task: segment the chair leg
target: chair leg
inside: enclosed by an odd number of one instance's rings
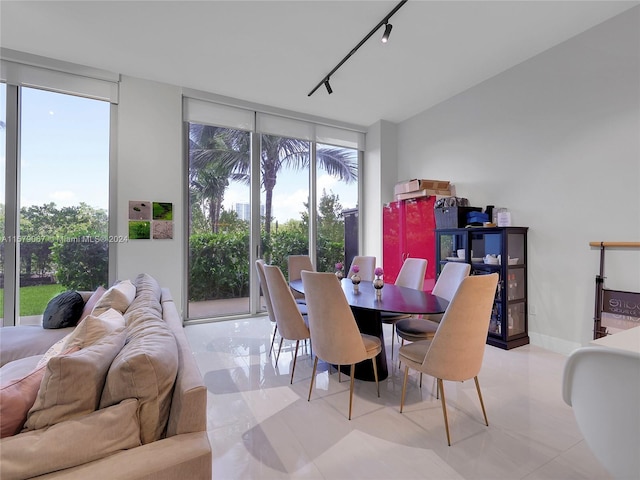
[[[481,406],[485,421],[486,426],[489,426],[488,421],[482,396],[477,376],[474,377],[474,378]]]
[[[314,360],[313,370],[312,373],[309,392],[308,399],[309,402],[314,383],[316,372],[318,360],[318,359],[317,355]]]
[[[341,382],[341,371],[340,367],[342,366],[338,365],[337,364],[338,376],[338,380],[340,384]]]
[[[278,351],[276,355],[275,366],[277,366],[278,361],[281,350],[283,343],[284,338],[282,337],[281,337],[279,345],[279,347]]]
[[[402,413],[404,404],[406,390],[408,375],[409,367],[405,365],[405,370],[403,384],[401,396],[400,413]]]
[[[380,396],[379,383],[378,379],[378,375],[376,362],[376,358],[374,356],[372,359],[373,364],[373,368],[374,376],[376,384],[377,389],[377,393],[378,399]]]
[[[400,347],[404,346],[404,338],[401,338],[401,344],[399,348],[402,348]],[[401,361],[399,356],[398,359],[399,357],[398,364],[398,368],[402,367],[401,366]]]
[[[443,385],[443,380],[439,378],[437,380],[438,384],[438,388],[440,392],[445,426],[448,444],[450,446],[451,446],[449,429],[447,413],[446,408],[445,397]]]
[[[296,343],[294,356],[292,369],[291,373],[291,377],[290,384],[294,383],[293,382],[293,379],[296,363],[297,356],[299,344],[299,340],[296,340]]]
[[[423,374],[421,371],[420,373],[419,388],[422,388],[422,384]]]
[[[270,347],[269,354],[268,356],[270,357],[273,350],[273,348],[277,332],[277,324],[274,324],[274,328],[271,345]]]
[[[354,383],[355,375],[354,377],[355,369],[355,364],[351,364],[350,371],[350,389],[349,410],[349,420],[351,420],[352,406]]]
[[[395,323],[392,323],[392,338],[391,355],[391,359],[393,363],[394,340],[394,339],[396,335]]]

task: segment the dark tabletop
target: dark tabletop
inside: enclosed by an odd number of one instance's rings
[[[449,302],[443,298],[435,296],[427,292],[385,283],[380,300],[376,298],[375,291],[371,282],[360,282],[358,293],[354,293],[351,279],[344,278],[341,282],[344,293],[350,306],[356,308],[406,314],[435,314],[444,312]],[[291,288],[304,294],[303,280],[295,280],[290,282]]]

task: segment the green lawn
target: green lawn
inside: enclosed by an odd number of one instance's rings
[[[65,291],[64,286],[57,284],[47,285],[24,287],[20,288],[20,316],[38,315],[42,314],[50,300],[59,293]],[[0,289],[0,316],[2,316],[4,309],[4,289]]]

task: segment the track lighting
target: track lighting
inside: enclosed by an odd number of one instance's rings
[[[392,29],[392,25],[389,23],[387,23],[382,37],[381,40],[382,43],[387,43],[390,34]]]
[[[409,0],[402,0],[353,48],[321,81],[307,94],[310,96],[319,88],[324,84],[324,85],[329,95],[334,91],[329,84],[329,79],[353,54],[374,34],[384,25],[385,27],[384,33],[382,39],[383,44],[387,42],[393,25],[389,24],[389,19]]]

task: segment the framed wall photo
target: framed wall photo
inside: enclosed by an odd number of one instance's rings
[[[152,239],[173,239],[173,221],[160,221],[154,220],[152,223]]]
[[[129,239],[135,240],[136,239],[150,239],[151,225],[151,221],[135,220],[129,220]]]
[[[162,202],[153,202],[153,220],[158,220],[169,221],[173,220],[173,208],[172,203]]]
[[[129,228],[129,239],[135,240],[138,239],[173,239],[173,203],[167,202],[137,201],[129,201],[128,210]]]
[[[150,201],[129,201],[128,216],[129,220],[151,220],[151,205],[152,205]]]

